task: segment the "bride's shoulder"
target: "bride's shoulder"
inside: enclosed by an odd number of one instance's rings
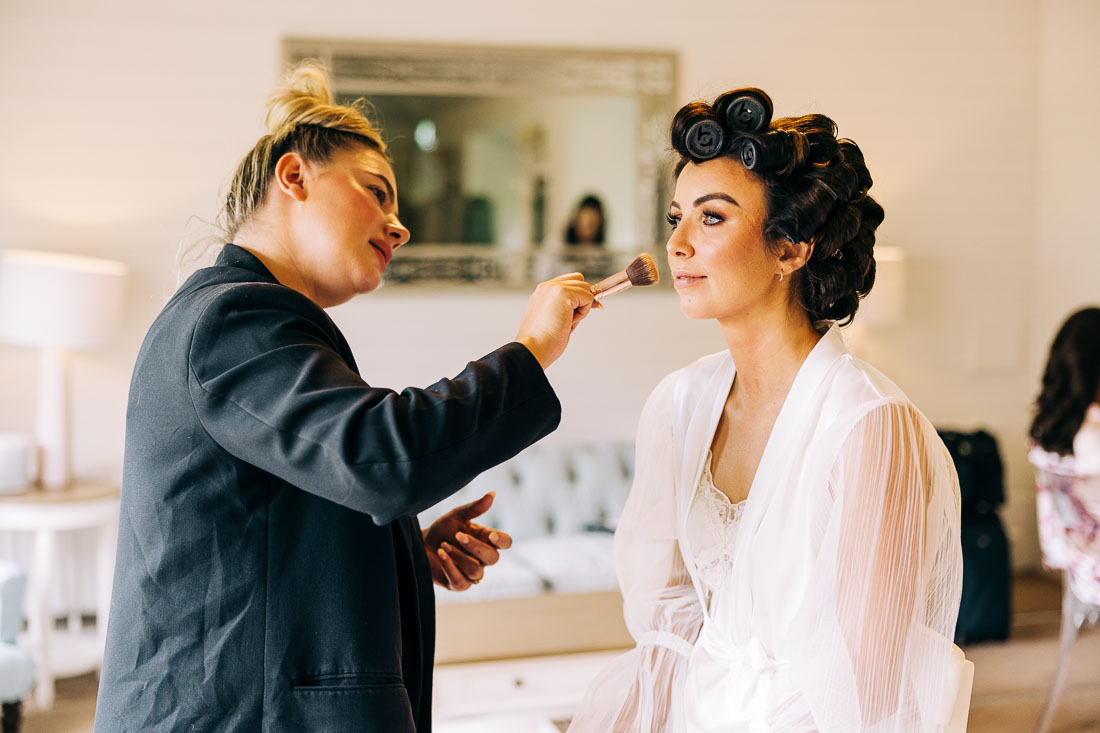
[[[850,411],[863,412],[884,405],[914,407],[905,392],[891,379],[876,368],[857,358],[848,355],[842,359],[826,381],[823,397],[837,413]]]
[[[694,404],[715,380],[723,378],[732,368],[732,361],[727,349],[698,358],[693,362],[664,376],[650,394],[647,403],[654,409],[659,407],[670,411],[674,405],[682,406]]]
[[[664,389],[675,393],[681,397],[702,391],[715,379],[732,372],[733,364],[728,350],[722,350],[717,352],[700,357],[693,362],[672,372],[665,377],[658,386],[659,390]]]
[[[874,367],[856,358],[847,358],[832,373],[822,394],[822,421],[831,432],[838,431],[844,435],[863,427],[891,425],[899,429],[914,430],[921,432],[934,432],[934,428],[920,409],[895,382]]]
[[[725,370],[732,369],[732,359],[728,350],[724,349],[701,357],[691,363],[669,374],[665,380],[680,382],[704,382],[713,376]]]

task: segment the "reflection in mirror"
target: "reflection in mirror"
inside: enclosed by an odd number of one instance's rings
[[[387,270],[386,280],[394,284],[432,281],[523,287],[564,271],[579,270],[592,280],[622,269],[642,250],[660,256],[664,241],[663,208],[670,194],[666,132],[674,102],[675,59],[671,54],[389,45],[359,42],[289,40],[284,43],[287,63],[316,57],[328,64],[339,100],[368,99],[388,141],[400,192],[401,217],[413,238]]]

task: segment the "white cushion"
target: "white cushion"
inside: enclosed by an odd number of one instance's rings
[[[524,564],[549,583],[549,590],[556,592],[592,592],[615,589],[617,585],[614,565],[613,546],[613,534],[606,532],[577,532],[569,535],[555,535],[529,539],[517,542],[509,552],[514,553]]]
[[[630,489],[633,466],[633,446],[627,443],[610,442],[575,446],[535,445],[512,459],[481,474],[455,495],[418,515],[421,525],[426,527],[443,513],[459,505],[474,501],[490,491],[496,491],[494,506],[477,522],[506,531],[515,539],[539,537],[549,534],[569,534],[594,526],[613,528],[617,523]]]

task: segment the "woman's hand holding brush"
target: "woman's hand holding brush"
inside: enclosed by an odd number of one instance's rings
[[[568,343],[571,332],[590,311],[594,303],[592,288],[579,273],[568,273],[539,284],[529,300],[515,340],[527,347],[545,369],[563,353]]]

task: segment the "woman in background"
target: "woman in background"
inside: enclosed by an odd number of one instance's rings
[[[398,217],[397,185],[379,132],[356,107],[335,105],[323,70],[304,64],[268,100],[267,133],[239,165],[225,204],[227,242],[214,266],[196,272],[174,295],[151,326],[138,356],[129,397],[118,557],[96,716],[98,731],[376,731],[422,733],[430,730],[434,627],[433,582],[459,591],[476,582],[509,538],[470,521],[489,507],[491,496],[448,513],[422,534],[415,515],[461,488],[480,472],[514,455],[558,426],[560,405],[544,374],[592,303],[591,288],[576,274],[542,283],[531,297],[514,341],[471,363],[460,375],[423,389],[388,390],[364,382],[345,339],[323,309],[375,289],[395,250],[410,238]]]
[[[599,197],[590,194],[582,198],[566,229],[565,240],[566,245],[603,245],[605,241],[606,222],[602,203]]]
[[[1042,381],[1042,389],[1036,401],[1035,416],[1029,432],[1033,445],[1048,455],[1049,459],[1072,459],[1076,474],[1100,474],[1100,367],[1100,308],[1090,307],[1079,310],[1068,317],[1057,333],[1051,346]]]
[[[934,731],[947,722],[956,694],[952,643],[961,589],[960,496],[952,460],[930,423],[888,378],[849,354],[837,326],[851,321],[874,280],[873,243],[884,210],[868,194],[872,181],[856,143],[837,137],[834,121],[820,114],[771,120],[771,100],[761,90],[741,89],[681,108],[671,126],[672,145],[680,156],[666,252],[685,316],[717,320],[729,347],[666,377],[649,398],[639,422],[635,482],[616,534],[616,560],[627,624],[638,645],[597,677],[569,731],[576,733],[672,731],[676,733]]]
[[[1068,317],[1057,333],[1051,346],[1030,431],[1029,461],[1037,468],[1037,516],[1043,562],[1047,568],[1065,570],[1068,591],[1076,601],[1067,596],[1064,611],[1074,603],[1100,605],[1100,490],[1100,308],[1090,307],[1079,310]],[[1054,710],[1051,706],[1055,696],[1049,698],[1038,730],[1049,723]]]

